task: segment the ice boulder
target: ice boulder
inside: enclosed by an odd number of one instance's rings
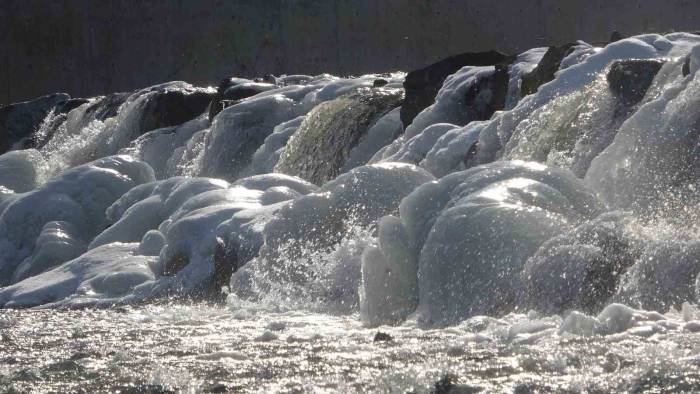
[[[377,220],[387,214],[395,213],[402,198],[419,186],[434,179],[429,173],[413,165],[402,163],[380,163],[356,168],[325,184],[317,191],[298,198],[281,208],[265,225],[263,233],[265,242],[258,257],[236,273],[231,280],[231,290],[235,295],[243,297],[256,297],[277,291],[280,297],[294,298],[300,296],[319,299],[349,307],[358,304],[357,290],[360,278],[360,259],[362,251]]]
[[[43,157],[39,151],[32,149],[12,151],[0,155],[0,185],[16,193],[21,193],[30,191],[40,185],[44,180],[46,163]]]
[[[17,283],[0,289],[0,307],[29,307],[48,304],[56,306],[62,305],[71,306],[109,304],[135,299],[133,291],[137,286],[153,280],[154,276],[150,266],[155,258],[134,255],[138,244],[114,243],[97,248],[55,268],[25,279]]]
[[[169,287],[177,286],[186,293],[201,292],[220,292],[221,286],[227,285],[232,272],[256,256],[263,242],[263,229],[274,213],[294,199],[316,190],[316,186],[300,179],[280,174],[266,174],[242,179],[226,188],[204,192],[193,196],[186,200],[157,227],[162,239],[163,247],[159,254],[160,274],[172,278],[163,282]],[[159,236],[154,233],[145,233],[141,246],[147,248],[149,243],[159,243]]]
[[[0,284],[5,285],[9,283],[18,265],[35,250],[37,239],[47,223],[54,221],[70,222],[77,231],[76,236],[88,242],[108,225],[105,210],[122,195],[137,185],[152,181],[154,177],[153,171],[147,164],[134,160],[127,156],[111,156],[71,169],[60,176],[49,181],[36,190],[19,195],[8,204],[0,216]]]
[[[527,260],[522,275],[530,305],[540,311],[551,313],[560,313],[567,310],[576,309],[589,313],[598,312],[600,308],[608,304],[617,291],[620,279],[625,273],[640,257],[644,240],[638,235],[639,227],[631,216],[620,212],[610,212],[579,226],[567,233],[559,235],[544,243],[534,255]]]
[[[476,314],[492,315],[508,312],[519,305],[523,287],[520,275],[526,261],[547,240],[600,213],[603,208],[592,192],[570,173],[534,163],[516,162],[498,162],[451,174],[420,187],[404,199],[400,206],[400,223],[393,219],[382,219],[378,250],[366,251],[363,261],[363,284],[365,295],[363,310],[383,311],[384,316],[374,313],[362,316],[367,322],[376,324],[385,320],[394,321],[409,310],[407,300],[400,299],[408,296],[416,302],[423,321],[429,324],[449,324]],[[385,275],[377,276],[371,273],[387,271],[403,283],[397,295],[392,287],[381,287]],[[386,303],[400,305],[400,311],[391,312]],[[412,282],[418,288],[408,289]]]

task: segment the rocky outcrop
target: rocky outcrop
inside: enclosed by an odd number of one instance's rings
[[[611,66],[607,75],[607,80],[610,88],[613,93],[622,100],[623,105],[630,106],[637,104],[643,99],[653,80],[656,75],[665,62],[664,60],[656,59],[627,59],[614,62]]]
[[[404,82],[405,98],[401,108],[401,119],[405,127],[410,124],[418,113],[433,103],[437,94],[446,78],[465,66],[476,66],[503,65],[508,64],[512,61],[512,57],[496,51],[465,53],[452,56],[418,70],[408,73]],[[507,66],[500,67],[507,70]]]
[[[478,79],[465,93],[465,109],[470,115],[469,119],[474,120],[486,120],[490,119],[494,112],[504,108],[508,89],[509,77],[507,64],[499,64],[495,66],[495,72],[487,77]]]
[[[542,85],[553,80],[555,72],[559,69],[561,61],[569,54],[572,47],[577,44],[571,43],[558,46],[550,46],[536,67],[530,72],[522,76],[521,93],[522,97],[534,93]]]
[[[0,107],[0,154],[10,150],[14,144],[28,137],[37,130],[48,113],[54,109],[58,104],[70,100],[70,95],[63,93],[57,93],[43,96],[31,101],[16,103]]]
[[[203,113],[207,108],[214,97],[215,93],[207,89],[190,87],[189,88],[165,89],[157,89],[157,94],[148,100],[144,107],[140,126],[139,135],[149,131],[165,127],[174,126],[179,125],[195,118]]]
[[[101,121],[116,116],[121,105],[127,100],[132,93],[128,92],[129,93],[113,93],[99,98],[91,103],[86,109],[85,114],[85,118],[101,120]]]
[[[215,116],[222,110],[232,105],[241,100],[272,89],[278,87],[276,84],[268,83],[254,82],[250,80],[241,78],[229,78],[221,81],[213,98],[209,106],[209,120],[212,121]]]
[[[338,176],[349,157],[352,149],[361,141],[371,127],[383,116],[400,105],[404,93],[401,89],[374,88],[363,91],[358,91],[318,105],[308,114],[299,128],[289,141],[274,171],[296,176],[313,183],[319,185]]]

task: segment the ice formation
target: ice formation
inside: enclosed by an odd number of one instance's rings
[[[700,295],[699,181],[700,177],[700,36],[684,33],[639,35],[598,47],[581,42],[531,50],[512,57],[494,52],[458,55],[413,72],[344,77],[291,75],[256,81],[229,77],[214,90],[175,81],[135,91],[82,99],[57,94],[3,108],[0,125],[7,132],[0,149],[0,307],[71,306],[136,302],[164,296],[228,298],[231,303],[254,303],[292,308],[315,308],[327,313],[355,313],[368,325],[400,323],[407,319],[431,326],[474,321],[476,315],[500,316],[530,310],[562,316],[526,319],[503,334],[510,341],[530,341],[537,335],[609,335],[632,330],[643,336],[666,329],[659,313],[689,307]],[[696,318],[686,318],[688,331],[697,326]]]

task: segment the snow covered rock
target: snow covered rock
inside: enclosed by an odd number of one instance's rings
[[[507,63],[509,58],[508,56],[498,52],[492,51],[487,52],[465,53],[452,56],[418,70],[411,71],[407,75],[404,84],[406,95],[401,111],[401,119],[404,126],[410,125],[415,117],[424,109],[432,104],[439,90],[441,89],[446,78],[465,66],[492,66],[501,63]]]
[[[49,112],[59,103],[69,100],[70,96],[65,93],[56,93],[44,96],[29,101],[11,104],[0,107],[0,140],[0,153],[3,153],[12,148],[14,144],[29,136],[38,129],[42,121]]]
[[[35,250],[37,239],[47,223],[54,221],[63,221],[71,223],[78,232],[77,236],[82,240],[89,241],[107,226],[105,210],[122,195],[137,185],[154,180],[152,169],[147,164],[136,161],[127,156],[114,156],[101,159],[65,172],[62,176],[52,179],[38,189],[20,195],[6,206],[0,217],[0,284],[6,285],[10,282],[19,264]]]
[[[77,306],[86,305],[109,304],[127,300],[133,297],[132,292],[137,286],[154,279],[154,274],[149,266],[155,258],[134,255],[138,244],[127,244],[115,243],[97,248],[53,269],[23,280],[17,283],[0,289],[0,307],[29,307],[48,304]]]

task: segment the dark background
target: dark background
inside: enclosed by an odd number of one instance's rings
[[[170,80],[184,80],[201,85],[215,85],[220,78],[233,75],[250,77],[265,74],[320,73],[353,74],[415,68],[454,53],[492,49],[512,52],[579,39],[595,42],[605,42],[615,29],[626,35],[651,31],[700,30],[700,0],[299,0],[10,0],[0,0],[0,104],[23,100],[51,92],[64,91],[75,97],[132,89]]]

